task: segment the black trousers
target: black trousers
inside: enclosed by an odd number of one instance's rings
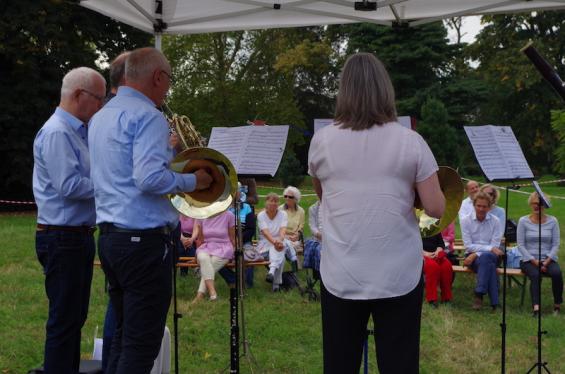
[[[419,372],[419,353],[421,312],[423,296],[423,278],[415,289],[403,296],[383,299],[365,300],[356,300],[342,299],[329,293],[322,283],[321,288],[324,370],[324,374],[355,374],[359,373],[364,342],[367,335],[368,316],[372,316],[374,324],[374,335],[378,367],[381,374],[410,374]]]
[[[168,235],[160,234],[141,235],[128,233],[106,233],[102,231],[99,241],[99,255],[102,266],[109,283],[109,296],[115,311],[116,329],[112,343],[106,374],[149,374],[160,348],[172,292],[172,245]]]
[[[46,335],[44,361],[44,373],[49,374],[73,374],[78,372],[80,360],[81,329],[86,320],[88,311],[95,249],[94,236],[90,233],[73,232],[56,230],[36,231],[36,254],[43,268],[45,276],[45,288],[49,303],[49,314],[46,326]]]
[[[547,269],[547,273],[541,275],[546,275],[550,277],[552,281],[552,293],[553,291],[554,304],[562,304],[563,300],[563,278],[561,270],[557,262],[551,262]],[[530,290],[532,305],[540,305],[540,299],[539,294],[540,290],[538,282],[539,282],[539,272],[538,267],[529,262],[521,262],[520,266],[522,271],[527,275],[530,280]]]

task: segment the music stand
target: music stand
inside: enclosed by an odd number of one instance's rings
[[[520,188],[516,185],[516,181],[528,181],[533,179],[533,175],[510,126],[497,126],[487,125],[485,126],[464,126],[465,130],[482,171],[489,182],[511,182],[506,187],[505,215],[508,219],[509,195],[509,190]],[[507,272],[507,225],[504,221],[503,270],[502,305],[501,340],[501,373],[505,374],[506,362],[506,306]]]
[[[234,199],[234,208],[236,220],[236,226],[237,230],[235,243],[236,243],[234,254],[235,260],[235,269],[236,283],[235,288],[230,288],[230,321],[231,325],[230,334],[230,373],[239,374],[239,359],[243,357],[247,358],[250,364],[258,367],[257,362],[251,351],[250,344],[246,334],[246,326],[244,300],[245,293],[243,285],[244,279],[243,237],[240,213],[242,202],[238,200]],[[240,342],[244,350],[240,355]],[[240,323],[241,325],[241,332],[242,340],[240,341]],[[250,371],[253,373],[252,366]]]
[[[543,368],[547,373],[551,373],[547,367],[547,362],[542,362],[542,346],[541,342],[543,334],[547,334],[547,331],[542,331],[541,314],[542,316],[541,309],[542,304],[541,297],[541,284],[542,272],[541,249],[541,226],[542,216],[541,209],[538,208],[538,270],[539,274],[538,279],[538,284],[539,310],[537,314],[538,329],[537,332],[537,360],[527,373],[531,372],[536,368],[538,368],[538,373],[541,374]],[[551,207],[551,205],[544,195],[538,183],[535,180],[532,184],[539,198],[538,202],[540,207],[542,206],[547,209]]]

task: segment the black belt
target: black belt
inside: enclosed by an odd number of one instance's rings
[[[169,235],[171,231],[168,227],[165,226],[147,229],[127,229],[118,227],[111,223],[100,223],[99,225],[101,234],[114,233],[122,233],[136,235],[140,236],[147,235]]]
[[[40,231],[45,231],[54,230],[63,231],[76,232],[90,234],[94,233],[96,231],[96,227],[94,226],[67,226],[49,225],[38,223],[37,226],[37,230]]]

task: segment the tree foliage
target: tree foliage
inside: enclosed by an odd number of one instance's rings
[[[427,142],[431,149],[439,165],[450,166],[455,168],[459,168],[459,146],[457,140],[457,135],[455,129],[448,124],[448,116],[447,109],[441,101],[433,98],[428,98],[426,102],[422,105],[421,112],[422,121],[418,124],[417,130]]]
[[[65,73],[72,68],[80,66],[96,67],[95,61],[112,58],[124,50],[147,45],[150,40],[150,34],[142,33],[68,1],[44,0],[0,1],[0,96],[0,157],[4,163],[0,171],[0,198],[31,198],[31,176],[33,164],[32,145],[36,132],[50,116],[58,103],[61,80]]]
[[[565,74],[565,18],[563,12],[534,12],[529,14],[500,15],[483,17],[483,23],[487,24],[478,36],[476,42],[468,48],[473,59],[480,62],[476,72],[489,88],[488,100],[480,105],[476,123],[502,125],[510,125],[523,149],[526,157],[537,173],[550,172],[555,160],[554,151],[557,145],[557,139],[551,130],[550,119],[550,110],[562,106],[561,102],[528,59],[519,50],[531,39],[535,46],[551,65],[555,65],[559,76]]]

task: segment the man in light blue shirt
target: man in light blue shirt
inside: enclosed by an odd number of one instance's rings
[[[93,114],[101,108],[106,89],[104,77],[93,69],[82,67],[71,70],[65,76],[62,82],[60,103],[54,113],[39,131],[34,142],[33,190],[38,210],[36,238],[36,252],[45,274],[45,288],[49,303],[49,315],[47,323],[44,362],[44,372],[57,374],[78,373],[80,361],[81,329],[87,317],[94,255],[94,240],[93,236],[95,221],[94,192],[90,176],[90,166],[87,139],[87,124]]]
[[[503,254],[499,247],[501,242],[500,223],[497,217],[489,213],[492,205],[491,197],[483,192],[478,192],[473,199],[474,211],[463,218],[460,223],[463,241],[466,251],[466,255],[465,264],[470,267],[477,275],[477,281],[475,291],[475,297],[473,308],[477,310],[481,308],[483,296],[488,293],[489,295],[492,309],[495,310],[498,305],[498,278],[496,270],[499,261]]]
[[[159,350],[171,296],[172,248],[168,233],[178,225],[178,215],[166,197],[168,193],[187,192],[208,187],[213,179],[204,171],[199,169],[193,174],[179,174],[167,169],[173,152],[168,144],[169,136],[167,120],[156,107],[162,105],[170,84],[171,67],[161,52],[152,48],[143,48],[132,51],[126,58],[125,78],[126,84],[118,89],[117,95],[111,100],[93,117],[89,137],[90,153],[92,166],[91,170],[96,206],[96,220],[100,228],[99,254],[103,269],[109,281],[109,295],[115,310],[117,324],[106,373],[149,373]]]

